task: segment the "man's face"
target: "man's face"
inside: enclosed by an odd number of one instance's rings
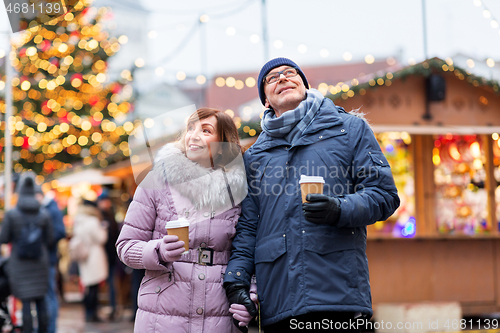
[[[287,78],[282,74],[276,82],[269,84],[264,81],[264,92],[266,96],[265,104],[266,108],[272,107],[275,112],[277,117],[281,116],[284,112],[295,109],[306,96],[306,88],[300,75],[289,78]],[[278,67],[274,68],[268,73],[278,72],[291,67],[287,65]]]

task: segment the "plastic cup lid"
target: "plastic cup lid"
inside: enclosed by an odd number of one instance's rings
[[[167,222],[166,227],[167,229],[174,228],[189,227],[190,224],[189,221],[183,218],[180,218],[180,219]]]
[[[299,182],[300,184],[305,183],[325,183],[324,178],[320,176],[311,176],[301,175],[300,181]]]

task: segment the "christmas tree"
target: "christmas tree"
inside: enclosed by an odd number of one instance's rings
[[[108,32],[104,31],[101,23],[110,17],[109,9],[104,7],[98,9],[91,7],[91,0],[79,0],[71,11],[42,25],[33,22],[20,22],[29,28],[22,33],[21,41],[16,46],[16,56],[11,63],[18,75],[12,81],[14,103],[13,116],[10,120],[10,129],[13,145],[13,162],[15,173],[29,168],[43,176],[65,171],[75,163],[82,161],[87,165],[97,163],[102,167],[106,166],[110,155],[128,156],[127,136],[134,128],[134,124],[128,120],[132,107],[131,103],[132,87],[128,84],[132,79],[130,75],[122,75],[121,82],[110,82],[107,73],[107,59],[120,50],[120,44],[117,38],[110,38]],[[0,110],[5,113],[5,101],[0,99]],[[4,148],[5,142],[3,132],[0,141],[0,149]],[[0,131],[5,132],[5,120]],[[2,172],[4,167],[3,162],[0,166]]]

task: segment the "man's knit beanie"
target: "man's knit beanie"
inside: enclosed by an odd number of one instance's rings
[[[266,97],[264,91],[264,77],[274,68],[279,67],[285,65],[296,68],[298,72],[302,79],[306,89],[308,89],[309,85],[307,80],[304,74],[300,68],[296,63],[291,60],[287,58],[279,57],[281,58],[276,58],[269,61],[263,66],[259,74],[258,80],[258,84],[259,96],[261,101],[264,106]]]

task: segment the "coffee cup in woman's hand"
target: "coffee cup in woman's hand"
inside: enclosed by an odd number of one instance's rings
[[[184,241],[179,241],[178,237],[174,235],[167,235],[164,236],[159,248],[159,253],[160,259],[165,262],[172,262],[176,261],[180,259],[183,252],[185,251],[184,246]]]

